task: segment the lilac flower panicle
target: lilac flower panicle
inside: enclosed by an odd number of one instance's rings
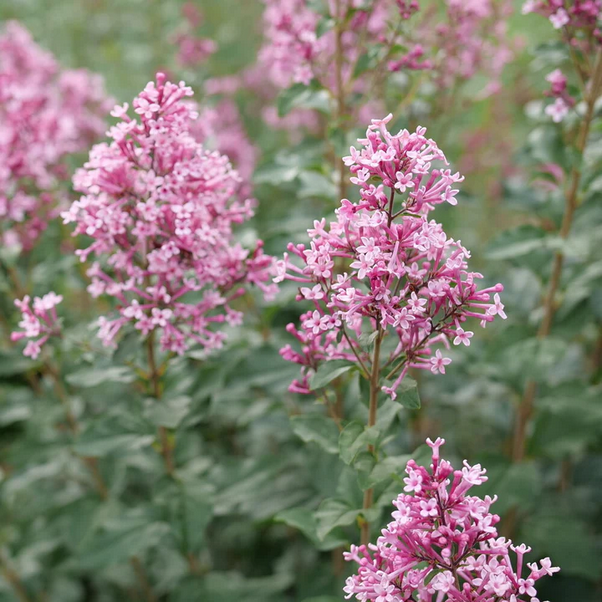
[[[503,288],[501,284],[480,289],[476,283],[484,276],[468,270],[469,251],[458,241],[448,238],[441,225],[429,216],[439,204],[457,205],[457,185],[464,179],[447,168],[447,160],[434,141],[425,137],[426,129],[420,127],[413,133],[404,130],[392,135],[387,128],[389,117],[373,121],[358,149],[353,146],[344,161],[351,171],[351,182],[359,187],[360,199],[355,203],[343,198],[334,221],[318,220],[308,231],[309,245],[290,243],[285,258],[277,263],[277,282],[286,279],[299,283],[298,300],[307,300],[312,308],[301,316],[300,329],[290,323],[287,329],[299,341],[299,351],[287,345],[281,352],[284,358],[302,365],[302,378],[291,385],[291,391],[308,393],[310,376],[322,362],[337,359],[369,364],[371,359],[362,342],[362,334],[379,330],[394,340],[386,365],[398,368],[391,370],[392,383],[382,388],[395,399],[397,388],[410,367],[443,374],[450,361],[437,346],[470,345],[474,333],[466,327],[468,318],[477,318],[483,327],[497,317],[506,318],[499,294]]]
[[[52,218],[58,215],[59,207],[66,199],[61,187],[70,180],[66,159],[68,155],[88,148],[105,130],[104,116],[109,109],[111,101],[105,94],[102,78],[85,70],[61,70],[54,57],[36,44],[28,31],[17,22],[12,21],[7,23],[0,37],[0,221],[0,242],[4,245],[32,249]]]
[[[344,555],[345,559],[358,565],[357,572],[348,578],[344,590],[347,597],[363,602],[538,602],[536,582],[559,571],[547,557],[538,562],[524,564],[524,557],[532,550],[524,544],[518,545],[498,535],[496,527],[500,517],[489,510],[498,497],[469,495],[473,488],[487,481],[486,472],[479,464],[472,466],[465,461],[461,470],[454,470],[450,463],[440,457],[440,448],[445,442],[439,438],[435,441],[426,440],[432,451],[430,471],[410,460],[407,465],[404,491],[393,502],[392,520],[382,531],[375,544],[353,546]]]
[[[74,187],[84,195],[62,214],[65,223],[75,223],[75,234],[84,234],[93,240],[89,247],[76,251],[83,262],[93,255],[97,259],[87,271],[92,281],[88,290],[93,296],[108,295],[117,301],[117,316],[99,318],[99,335],[107,346],[114,346],[117,333],[130,322],[144,336],[158,330],[162,348],[181,355],[194,342],[208,351],[221,345],[225,336],[220,326],[241,324],[242,313],[231,305],[251,285],[256,285],[268,297],[275,295],[276,287],[271,283],[273,259],[263,253],[261,240],[249,251],[234,240],[234,227],[252,217],[254,200],[239,197],[240,178],[225,155],[206,149],[195,136],[196,105],[187,100],[193,91],[182,82],[175,84],[168,82],[163,74],[158,74],[156,83],[151,81],[133,103],[134,117],[130,116],[128,104],[116,107],[111,114],[120,121],[108,131],[112,142],[97,145],[91,150],[89,161],[74,176]]]
[[[17,324],[21,330],[12,332],[11,339],[14,343],[23,339],[29,339],[22,353],[27,357],[37,359],[44,345],[52,336],[61,336],[61,326],[56,311],[56,306],[63,301],[63,297],[51,291],[42,297],[35,297],[32,304],[31,297],[26,296],[21,300],[15,300],[15,305],[21,312],[21,321]]]

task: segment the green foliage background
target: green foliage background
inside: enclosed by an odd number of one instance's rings
[[[598,121],[590,154],[586,157],[583,198],[572,237],[566,242],[565,291],[551,338],[540,344],[535,338],[541,298],[558,240],[552,233],[562,214],[562,199],[532,186],[531,168],[548,161],[571,166],[557,127],[543,121],[529,103],[543,92],[554,46],[536,46],[550,35],[545,23],[516,14],[511,21],[511,35],[525,38],[524,49],[506,71],[502,95],[471,104],[470,108],[425,125],[457,167],[471,151],[470,132],[480,129],[490,133],[481,164],[465,180],[459,208],[436,211],[450,233],[473,250],[473,261],[494,281],[504,282],[508,321],[489,330],[467,350],[455,353],[446,377],[418,376],[422,408],[415,411],[410,394],[401,405],[387,402],[379,410],[378,436],[383,437],[387,460],[374,467],[358,452],[370,438],[353,420],[365,422],[366,408],[355,375],[342,375],[350,424],[340,436],[320,404],[286,392],[298,368],[279,359],[278,350],[288,339],[283,327],[299,315],[293,288],[284,286],[278,301],[246,317],[245,328],[232,332],[227,348],[208,359],[177,359],[169,363],[162,406],[147,397],[132,367],[145,364],[135,336],[125,339],[115,354],[109,353],[82,323],[90,319],[90,306],[74,256],[60,248],[60,226],[53,224],[36,256],[31,285],[36,294],[52,288],[68,297],[65,344],[60,362],[81,431],[75,439],[62,427],[64,411],[49,379],[42,379],[38,396],[27,384],[31,363],[6,345],[0,351],[0,549],[35,601],[70,602],[144,599],[135,564],[139,561],[158,599],[176,602],[332,602],[342,599],[342,547],[355,540],[362,492],[369,482],[378,488],[374,523],[385,520],[407,458],[428,435],[444,435],[451,458],[482,462],[491,473],[486,492],[498,493],[497,513],[518,515],[518,537],[534,547],[533,559],[549,555],[563,572],[542,588],[540,599],[563,602],[600,600],[602,559],[602,404],[601,393],[602,258],[599,251],[602,220],[601,129]],[[180,0],[2,0],[0,20],[18,19],[66,66],[88,68],[105,76],[109,91],[120,103],[131,99],[160,68],[174,69],[171,37],[180,22]],[[257,217],[244,236],[261,235],[269,252],[281,254],[288,240],[300,241],[311,222],[332,211],[335,193],[322,164],[319,140],[295,148],[252,116],[253,97],[238,98],[251,137],[264,151],[254,190],[260,204]],[[206,18],[202,31],[220,44],[204,75],[234,74],[252,61],[261,41],[261,3],[257,0],[198,0]],[[540,390],[526,461],[516,465],[507,460],[514,408],[528,380],[536,379]],[[157,425],[175,433],[178,480],[165,478],[154,442]],[[100,500],[76,455],[94,457],[110,489],[109,500]],[[9,573],[0,582],[0,602],[15,600]],[[1,280],[2,310],[11,315],[11,284]],[[177,76],[197,83],[200,74],[178,71]]]

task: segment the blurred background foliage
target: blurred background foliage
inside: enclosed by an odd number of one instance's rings
[[[0,454],[3,478],[0,488],[0,545],[5,579],[0,581],[0,601],[15,601],[12,570],[26,588],[22,600],[57,602],[136,600],[271,602],[333,602],[340,599],[345,572],[340,551],[358,536],[354,516],[346,519],[322,501],[362,497],[355,472],[339,460],[330,426],[319,436],[291,417],[324,413],[312,400],[286,392],[298,369],[280,359],[278,349],[289,340],[283,327],[299,315],[293,288],[284,287],[276,302],[247,315],[244,328],[232,332],[226,349],[204,361],[192,358],[172,360],[165,380],[166,407],[157,407],[144,395],[130,366],[144,364],[136,337],[126,338],[114,354],[104,349],[80,319],[91,316],[85,283],[56,223],[32,258],[31,287],[36,294],[54,288],[69,298],[64,349],[59,357],[73,410],[83,426],[75,441],[62,428],[63,410],[48,375],[41,377],[38,395],[26,383],[33,364],[6,345],[0,350]],[[550,556],[563,570],[540,596],[555,602],[594,602],[601,599],[602,539],[602,334],[601,182],[599,173],[602,130],[598,121],[587,165],[586,190],[568,246],[563,297],[551,337],[541,344],[534,338],[555,243],[553,231],[562,213],[562,198],[533,185],[542,162],[570,166],[559,128],[543,120],[537,104],[561,49],[550,43],[550,27],[544,20],[518,12],[510,19],[510,34],[522,48],[504,73],[502,92],[423,124],[466,178],[459,207],[436,210],[447,231],[473,250],[473,264],[504,284],[508,321],[489,330],[467,350],[455,354],[446,376],[418,375],[423,408],[389,413],[387,455],[401,460],[430,435],[445,436],[452,458],[483,462],[491,474],[486,491],[499,494],[497,512],[512,519],[514,535],[534,547],[534,557]],[[17,19],[66,66],[87,68],[104,76],[109,91],[119,103],[131,100],[160,68],[197,86],[205,77],[235,74],[253,62],[261,42],[260,0],[196,0],[205,17],[201,33],[217,41],[219,50],[198,72],[176,67],[172,39],[182,20],[179,0],[2,0],[0,20]],[[262,151],[254,193],[260,204],[250,233],[265,238],[267,251],[280,255],[289,240],[299,241],[312,222],[335,209],[336,193],[325,173],[319,140],[306,140],[298,147],[257,119],[253,94],[244,91],[236,97],[250,137]],[[515,407],[528,380],[540,383],[536,412],[525,460],[515,465],[509,460]],[[153,447],[156,424],[175,432],[178,481],[161,476],[161,459]],[[89,475],[73,454],[94,457],[111,491],[106,501],[90,490]],[[350,416],[366,413],[356,381],[343,382]],[[399,486],[399,479],[381,485],[377,507],[386,509]],[[3,309],[11,315],[11,284],[2,281]],[[464,94],[478,93],[478,79]]]

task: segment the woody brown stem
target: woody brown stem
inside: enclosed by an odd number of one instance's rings
[[[6,559],[3,554],[0,554],[1,571],[3,576],[10,585],[17,599],[21,602],[33,602],[33,598],[30,597],[19,576]]]
[[[149,582],[145,571],[138,557],[134,555],[130,560],[130,564],[131,564],[141,589],[145,598],[147,602],[157,602],[157,598],[154,594]]]

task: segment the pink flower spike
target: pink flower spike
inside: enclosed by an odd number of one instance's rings
[[[439,204],[455,201],[456,184],[464,179],[460,174],[431,167],[434,160],[447,164],[445,155],[420,127],[412,133],[404,129],[393,135],[387,128],[388,118],[373,121],[357,148],[352,146],[346,161],[358,190],[357,200],[342,199],[333,221],[316,220],[308,232],[309,244],[287,244],[288,253],[278,263],[276,281],[289,280],[302,283],[297,300],[311,300],[311,311],[302,315],[299,330],[293,333],[301,347],[297,353],[286,352],[285,358],[301,365],[301,379],[305,382],[321,363],[332,360],[348,360],[359,363],[370,363],[370,350],[362,334],[373,331],[376,324],[396,341],[386,365],[398,366],[390,376],[395,384],[379,383],[380,388],[395,400],[395,392],[409,367],[443,373],[452,360],[443,356],[438,346],[449,348],[448,336],[467,347],[475,333],[463,327],[467,320],[476,316],[483,324],[505,316],[499,294],[502,284],[480,289],[476,284],[484,276],[469,269],[470,252],[458,241],[448,238],[442,227],[429,215]]]
[[[268,300],[278,289],[270,282],[284,277],[288,264],[285,258],[276,272],[273,258],[263,253],[263,243],[258,240],[251,249],[245,249],[235,240],[234,229],[253,215],[253,201],[243,196],[242,179],[225,155],[205,147],[199,140],[205,138],[196,105],[191,102],[192,89],[183,83],[170,83],[160,72],[131,103],[136,118],[126,116],[126,106],[115,108],[112,115],[122,120],[107,132],[111,142],[92,147],[88,161],[74,176],[74,188],[83,194],[63,215],[65,223],[75,223],[74,235],[84,234],[93,239],[91,245],[80,253],[82,260],[93,254],[97,259],[89,273],[92,281],[88,290],[95,296],[106,295],[118,300],[119,312],[115,318],[103,316],[99,321],[99,336],[106,346],[115,346],[120,330],[128,324],[145,337],[156,330],[162,349],[181,355],[195,343],[208,352],[224,345],[224,325],[238,326],[243,315],[230,305],[254,284]],[[224,110],[224,119],[229,120],[228,110]]]
[[[468,488],[484,483],[483,471],[478,464],[471,468],[465,461],[463,471],[455,471],[448,461],[438,456],[443,440],[438,439],[434,442],[426,440],[433,450],[430,472],[411,459],[406,466],[406,486],[393,502],[391,521],[382,531],[374,544],[355,546],[343,554],[345,561],[358,564],[356,572],[347,579],[343,589],[347,599],[353,598],[360,602],[403,602],[409,599],[419,602],[510,602],[537,601],[537,581],[558,571],[547,557],[541,560],[541,571],[534,562],[528,565],[532,572],[525,580],[521,575],[522,557],[531,551],[527,546],[512,546],[510,541],[500,537],[495,526],[500,518],[490,510],[498,497],[467,495]],[[516,552],[516,569],[512,562],[511,551]],[[451,473],[455,479],[450,483]],[[459,490],[465,484],[464,491]]]

